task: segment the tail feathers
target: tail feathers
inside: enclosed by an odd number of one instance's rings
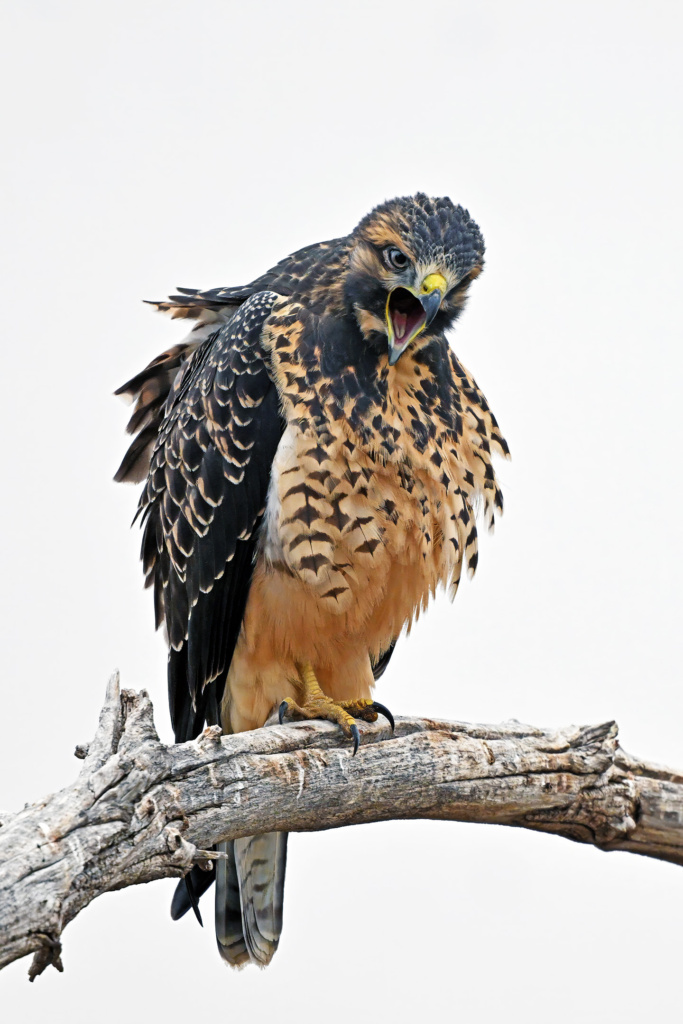
[[[217,844],[219,852],[225,854],[228,859],[221,858],[216,861],[216,889],[215,920],[216,938],[220,954],[231,966],[240,967],[249,962],[250,958],[244,936],[239,889],[234,847],[235,841]]]
[[[216,936],[221,956],[232,966],[240,967],[249,962],[265,967],[271,960],[277,948],[282,928],[284,883],[286,863],[287,833],[276,832],[254,837],[247,837],[220,845],[219,849],[228,855],[228,859],[221,858],[217,863],[216,914]]]
[[[245,939],[252,960],[264,966],[270,962],[278,946],[283,922],[283,904],[287,843],[287,833],[275,832],[256,837],[235,840],[235,854],[242,907],[242,916]]]

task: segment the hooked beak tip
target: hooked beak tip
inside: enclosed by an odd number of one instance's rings
[[[440,308],[442,299],[442,294],[439,289],[435,289],[428,294],[419,296],[419,300],[425,312],[425,328],[429,326],[433,321]]]

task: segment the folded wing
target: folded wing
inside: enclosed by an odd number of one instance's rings
[[[229,321],[193,351],[168,357],[176,361],[176,375],[165,403],[152,453],[147,480],[138,511],[144,523],[142,555],[147,585],[153,586],[157,624],[165,623],[170,645],[168,679],[172,723],[178,743],[196,737],[206,723],[217,723],[224,683],[241,625],[252,575],[258,530],[264,510],[272,463],[283,429],[277,391],[268,373],[266,353],[261,345],[261,330],[278,296],[269,291],[250,296]],[[149,402],[146,417],[140,417],[143,432],[160,414]],[[148,386],[142,372],[142,387]]]

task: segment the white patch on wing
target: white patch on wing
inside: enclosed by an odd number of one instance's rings
[[[262,538],[264,557],[271,562],[284,562],[284,555],[282,540],[280,534],[280,523],[281,511],[279,479],[283,470],[291,467],[295,454],[295,437],[293,428],[288,425],[280,441],[273,461],[267,497],[265,515],[261,534]]]
[[[183,339],[181,343],[190,343],[198,345],[202,343],[218,330],[233,319],[239,307],[233,306],[227,306],[224,311],[203,310],[198,322],[192,329],[188,335]],[[210,318],[204,315],[210,313]]]

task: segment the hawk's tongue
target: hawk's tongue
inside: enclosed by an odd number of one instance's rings
[[[397,340],[402,339],[405,333],[407,318],[407,314],[402,313],[394,310],[392,316],[395,336]]]

